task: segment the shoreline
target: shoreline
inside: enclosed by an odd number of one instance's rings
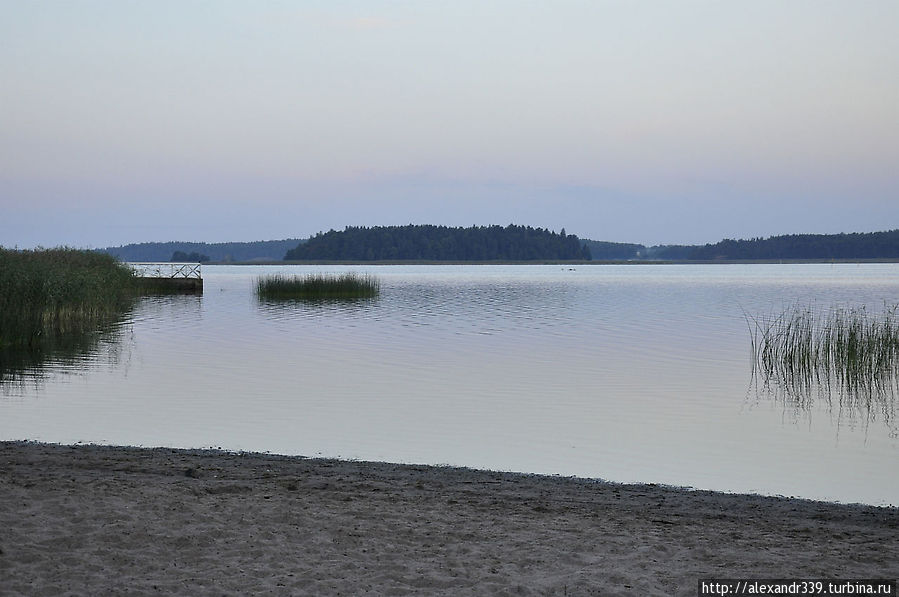
[[[258,265],[294,265],[313,266],[326,265],[379,266],[402,265],[531,265],[583,266],[596,265],[718,265],[759,264],[786,265],[817,264],[884,264],[899,263],[898,258],[832,259],[796,259],[733,259],[685,260],[621,259],[570,260],[529,260],[521,261],[507,260],[465,261],[447,260],[443,261],[429,260],[374,260],[370,261],[354,260],[268,260],[230,261],[207,261],[200,264],[213,266],[224,265],[249,266]]]
[[[580,594],[695,595],[701,578],[899,578],[899,509],[760,496],[458,468],[331,460],[255,453],[0,441],[0,529],[0,576],[8,594],[160,594],[235,595],[255,593],[294,595],[404,594],[455,595],[512,594]]]

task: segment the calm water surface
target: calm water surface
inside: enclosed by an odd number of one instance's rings
[[[204,266],[205,295],[144,299],[121,327],[119,338],[74,361],[53,364],[1,389],[0,438],[181,447],[206,447],[398,462],[442,464],[632,481],[883,505],[899,504],[898,427],[890,409],[841,407],[839,397],[816,395],[802,404],[753,382],[749,328],[744,313],[762,317],[796,304],[821,307],[866,305],[875,312],[899,301],[899,264],[819,264],[811,265],[523,266]],[[266,273],[305,273],[313,271],[375,273],[383,284],[379,300],[338,304],[260,303],[253,294],[253,280]]]

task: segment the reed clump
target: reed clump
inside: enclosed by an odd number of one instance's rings
[[[750,323],[755,367],[769,381],[774,380],[783,386],[800,392],[807,391],[813,384],[838,385],[841,390],[851,393],[873,393],[892,392],[899,376],[899,305],[885,306],[881,313],[871,313],[864,307],[835,308],[823,313],[808,307],[793,307],[776,316],[762,319],[749,318]]]
[[[334,300],[367,299],[377,297],[380,292],[380,282],[375,276],[352,273],[333,275],[315,273],[302,276],[290,276],[279,274],[262,277],[256,280],[256,295],[263,300]]]
[[[0,247],[0,349],[37,349],[62,338],[89,332],[121,315],[130,305],[130,300],[137,293],[134,275],[130,269],[111,256],[95,252],[63,248],[18,251]]]

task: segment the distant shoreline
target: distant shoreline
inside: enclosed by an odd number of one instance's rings
[[[286,263],[414,264],[549,263],[589,262],[599,264],[762,263],[890,263],[899,261],[899,229],[877,232],[828,234],[793,234],[745,240],[724,239],[716,243],[701,245],[654,245],[591,240],[574,235],[560,236],[539,228],[494,226],[463,229],[440,227],[440,234],[453,232],[464,235],[454,245],[469,247],[463,252],[449,249],[443,237],[432,238],[435,226],[390,227],[386,237],[383,228],[348,227],[344,232],[331,231],[304,239],[217,243],[176,241],[136,243],[96,250],[109,253],[124,261],[168,261],[175,253],[192,254],[216,264],[282,264],[287,256],[304,259],[289,259]],[[511,232],[524,233],[530,240],[514,251],[499,251],[496,247],[521,241],[519,237],[503,240],[495,237]],[[557,246],[575,240],[582,245],[580,251]],[[316,249],[300,253],[294,252],[310,243],[318,244]],[[482,240],[476,242],[464,234],[472,234]],[[360,253],[360,246],[369,249]]]
[[[552,265],[567,266],[616,265],[709,265],[760,264],[842,264],[899,263],[899,258],[873,258],[871,259],[792,259],[770,260],[619,260],[562,261],[542,260],[518,261],[453,261],[407,260],[362,261],[358,260],[290,260],[230,261],[213,261],[203,262],[202,265],[339,265],[377,266],[392,265]]]

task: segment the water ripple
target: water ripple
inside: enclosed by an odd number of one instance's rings
[[[124,324],[126,349],[112,359],[97,352],[56,370],[80,372],[77,384],[52,378],[40,388],[21,393],[36,399],[3,403],[4,437],[182,446],[218,445],[232,448],[395,461],[440,463],[687,485],[736,491],[747,490],[874,502],[899,492],[897,480],[858,478],[873,462],[894,463],[897,440],[874,424],[860,433],[841,431],[836,448],[832,420],[813,409],[799,419],[784,416],[782,402],[745,402],[751,378],[749,337],[743,313],[775,311],[779,305],[809,298],[877,305],[896,292],[897,266],[869,268],[718,266],[580,266],[573,271],[555,266],[208,267],[203,297],[156,297],[143,300]],[[347,272],[378,275],[382,296],[369,301],[320,303],[260,302],[252,293],[254,278],[267,273]]]

